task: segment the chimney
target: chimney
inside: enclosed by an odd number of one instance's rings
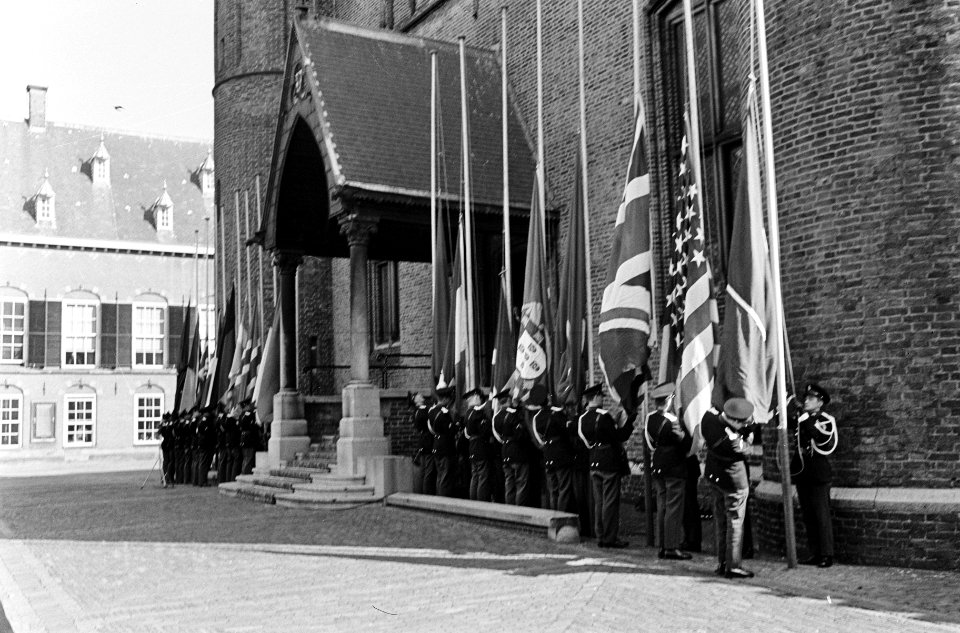
[[[29,104],[28,124],[31,129],[41,130],[45,129],[46,125],[45,96],[46,98],[47,87],[32,85],[28,85],[26,89],[28,94]]]

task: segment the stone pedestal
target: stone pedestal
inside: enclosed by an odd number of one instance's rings
[[[294,460],[297,453],[305,453],[309,451],[310,441],[307,431],[307,422],[304,416],[304,405],[300,394],[294,391],[281,391],[274,396],[274,418],[271,424],[271,435],[268,445],[268,459],[270,467],[277,468],[286,463]]]
[[[379,389],[369,384],[349,384],[342,392],[343,414],[339,427],[339,439],[337,443],[338,469],[340,473],[357,475],[364,474],[362,464],[364,458],[389,455],[389,442],[383,433],[383,420],[381,416]]]

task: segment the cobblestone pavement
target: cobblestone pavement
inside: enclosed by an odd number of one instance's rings
[[[653,549],[637,546],[615,554],[591,544],[559,546],[539,536],[377,505],[341,511],[320,512],[272,507],[218,496],[214,488],[182,487],[163,491],[152,482],[139,491],[145,472],[29,479],[0,479],[0,602],[13,631],[233,631],[618,631],[960,631],[960,574],[844,565],[825,570],[787,570],[781,561],[765,559],[749,561],[758,578],[741,584],[716,578],[708,554],[677,565],[657,560]],[[625,526],[636,529],[643,518],[625,507]]]

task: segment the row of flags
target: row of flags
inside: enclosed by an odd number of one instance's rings
[[[671,254],[659,379],[677,384],[679,407],[687,428],[699,439],[699,423],[707,409],[733,396],[746,397],[761,417],[770,409],[775,373],[772,327],[774,301],[763,221],[756,93],[751,86],[744,116],[743,158],[727,272],[726,315],[721,334],[704,224],[703,200],[695,149],[689,145],[691,120],[687,116],[677,172],[679,192],[671,225]],[[589,255],[582,222],[583,186],[578,177],[569,211],[567,241],[556,304],[548,282],[542,212],[536,190],[532,199],[519,330],[515,336],[503,275],[490,374],[493,391],[508,388],[523,403],[535,389],[546,390],[557,404],[576,403],[585,386],[587,357],[586,312],[590,307],[584,263]],[[637,388],[649,379],[650,347],[656,343],[653,262],[650,216],[650,176],[642,105],[638,104],[625,186],[616,216],[599,315],[599,362],[611,396],[629,410],[635,409]],[[434,359],[438,388],[453,385],[461,392],[479,385],[465,385],[462,365],[466,356],[465,314],[459,244],[450,277],[446,276],[444,257],[437,260]],[[443,286],[449,278],[449,293]]]
[[[218,325],[215,353],[202,349],[197,310],[188,305],[185,312],[179,358],[177,364],[177,385],[173,411],[180,413],[220,403],[230,408],[247,400],[252,401],[256,407],[258,418],[263,425],[271,422],[273,415],[273,396],[279,392],[279,309],[275,310],[274,323],[262,337],[255,321],[248,333],[242,321],[238,323],[235,292],[233,288]]]

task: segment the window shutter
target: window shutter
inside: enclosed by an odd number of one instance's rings
[[[117,364],[117,315],[118,305],[111,303],[105,303],[101,305],[101,326],[100,335],[101,341],[100,366],[106,368],[115,368]]]
[[[168,367],[176,366],[179,361],[184,315],[186,308],[179,306],[168,306],[167,313],[168,351],[165,365]]]
[[[117,339],[116,354],[117,356],[116,367],[132,367],[132,304],[119,304],[117,307]]]
[[[50,367],[59,367],[61,364],[61,345],[62,303],[59,301],[46,301],[46,345],[45,366]]]
[[[46,353],[44,337],[46,330],[46,302],[41,300],[30,300],[28,308],[29,312],[29,320],[27,328],[28,336],[28,355],[27,362],[28,366],[41,367],[45,365],[45,355]]]

